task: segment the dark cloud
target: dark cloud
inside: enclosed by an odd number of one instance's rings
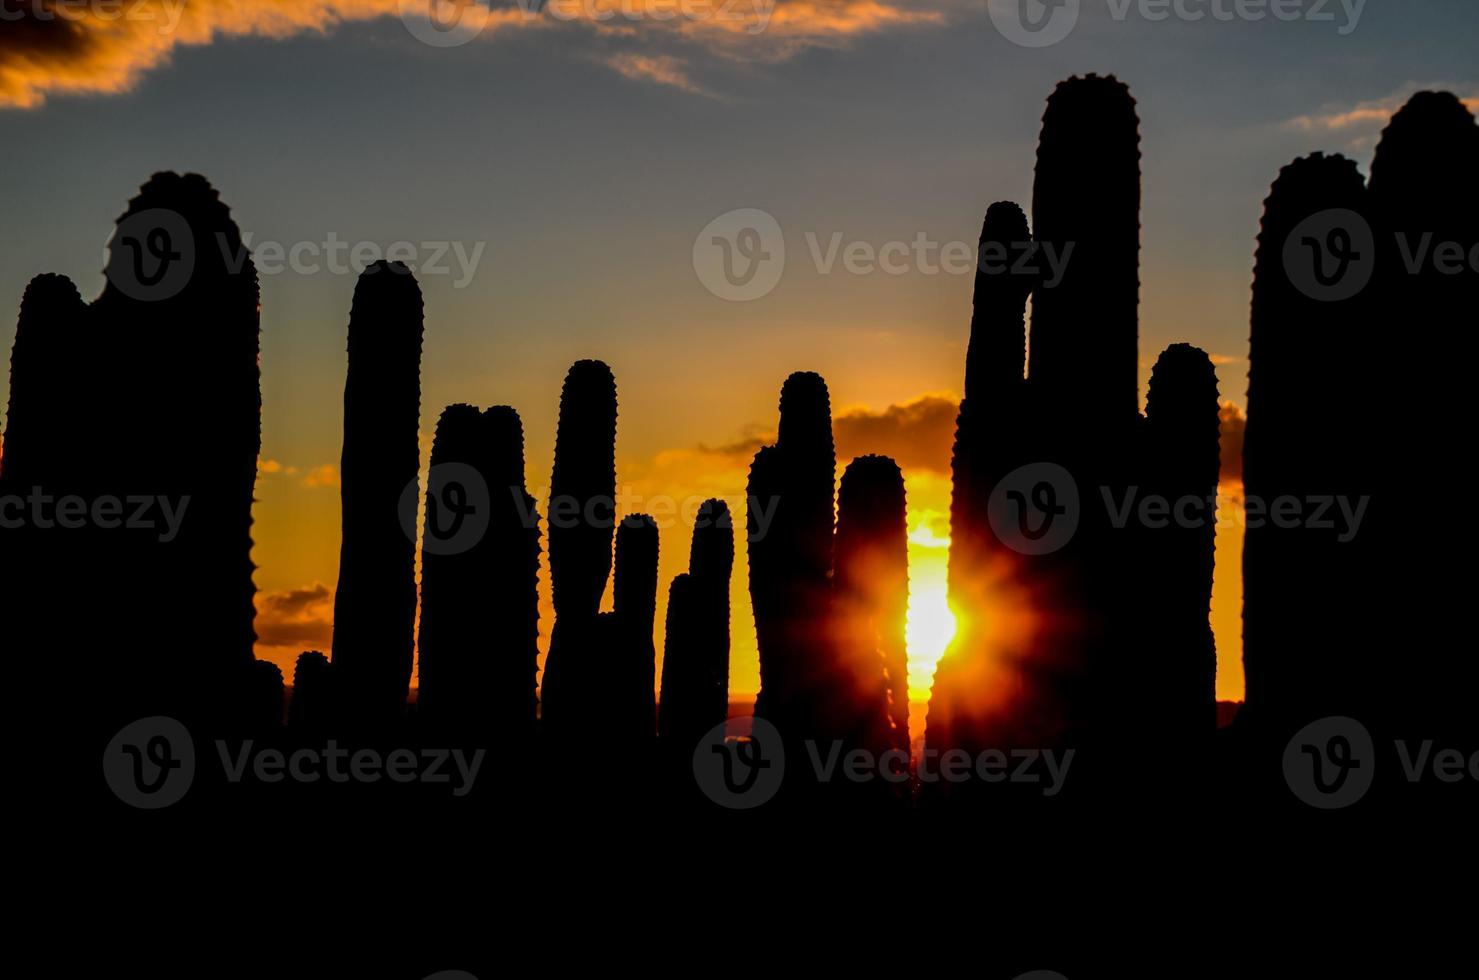
[[[1223,402],[1219,410],[1221,463],[1220,481],[1224,483],[1242,482],[1243,443],[1246,420],[1241,410],[1233,402]]]

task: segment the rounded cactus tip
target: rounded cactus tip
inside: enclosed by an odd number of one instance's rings
[[[1092,72],[1082,75],[1074,75],[1059,82],[1049,97],[1049,102],[1063,98],[1085,98],[1121,100],[1133,105],[1134,101],[1128,84],[1120,80],[1113,73],[1101,75]]]
[[[701,526],[727,527],[731,526],[731,513],[728,505],[723,499],[711,498],[702,503],[697,515]]]
[[[521,419],[518,413],[513,407],[505,405],[496,405],[483,411],[482,418],[488,432],[498,439],[517,440],[521,445],[523,436]]]
[[[1023,242],[1029,239],[1029,228],[1027,216],[1021,206],[1015,202],[1003,200],[991,204],[986,213],[983,221],[982,236],[983,241]]]
[[[650,515],[641,513],[633,513],[622,518],[621,525],[623,529],[638,530],[649,529],[653,531],[657,530],[656,520]]]
[[[438,426],[449,423],[454,424],[477,418],[480,413],[476,406],[466,403],[455,403],[445,407],[439,417]]]
[[[1466,104],[1452,92],[1441,90],[1424,90],[1413,94],[1403,106],[1392,116],[1392,123],[1450,126],[1474,125],[1474,116]]]
[[[896,478],[902,481],[902,471],[899,465],[892,457],[876,454],[867,454],[853,459],[846,469],[846,474],[855,474],[872,479],[885,478]]]
[[[792,411],[811,412],[829,411],[830,400],[827,384],[819,373],[808,371],[793,372],[787,377],[781,389],[780,407],[784,429],[787,415]]]
[[[603,361],[595,359],[582,359],[574,362],[567,373],[567,382],[578,381],[589,383],[598,382],[608,382],[614,384],[614,375],[610,367]]]
[[[69,277],[61,274],[45,273],[33,277],[26,287],[23,296],[22,304],[40,301],[73,300],[80,302],[81,298],[77,287]]]
[[[1212,405],[1216,403],[1218,383],[1214,363],[1204,350],[1187,343],[1175,343],[1166,348],[1160,355],[1152,369],[1147,392],[1147,414],[1152,417],[1157,415],[1157,406],[1188,403]]]

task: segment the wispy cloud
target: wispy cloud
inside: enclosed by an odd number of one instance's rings
[[[1340,142],[1341,148],[1355,153],[1371,149],[1390,118],[1416,92],[1426,90],[1452,91],[1472,110],[1479,114],[1479,82],[1435,82],[1423,83],[1409,82],[1384,97],[1348,104],[1327,104],[1314,113],[1298,116],[1284,122],[1285,128]]]
[[[516,0],[387,0],[132,0],[117,4],[78,4],[69,0],[0,0],[0,107],[34,108],[54,94],[111,94],[131,90],[144,74],[167,63],[176,47],[209,45],[223,38],[254,36],[281,39],[309,33],[324,34],[349,23],[399,17],[412,35],[441,48],[496,36],[515,29],[580,25],[627,46],[662,38],[730,57],[764,61],[784,60],[810,47],[842,45],[854,37],[903,27],[942,23],[942,13],[913,8],[913,0]],[[606,61],[627,77],[648,80],[697,94],[707,94],[677,57],[631,52]]]

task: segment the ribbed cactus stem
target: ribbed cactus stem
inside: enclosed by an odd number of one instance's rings
[[[615,447],[617,412],[616,384],[610,368],[599,360],[576,361],[567,374],[561,394],[549,512],[549,557],[555,619],[542,690],[544,720],[555,732],[567,722],[572,726],[586,724],[598,709],[599,643],[596,618],[611,570],[615,515]]]
[[[615,730],[632,738],[651,737],[655,731],[655,654],[654,637],[659,539],[656,521],[649,515],[635,514],[624,518],[617,530],[614,585],[614,623],[618,634],[611,638],[613,648],[604,655],[611,660],[612,682],[607,690],[617,714]]]
[[[75,483],[64,474],[75,472],[80,462],[75,456],[83,447],[77,444],[75,395],[71,390],[78,379],[71,376],[83,337],[83,318],[87,310],[71,280],[61,275],[40,275],[30,281],[24,293],[11,356],[9,400],[6,414],[0,480],[4,481],[8,493],[25,495],[30,487],[40,485],[51,493],[63,492]]]
[[[853,718],[851,735],[873,749],[891,748],[909,750],[906,624],[908,601],[908,542],[904,476],[896,462],[887,456],[868,455],[855,459],[845,470],[839,489],[834,582],[838,648],[841,655],[832,700],[834,706],[845,701]]]
[[[299,655],[295,664],[291,699],[289,705],[289,727],[296,733],[309,737],[323,734],[332,726],[334,718],[332,669],[328,658],[321,651],[305,651]]]
[[[365,270],[356,285],[348,332],[348,365],[344,401],[344,435],[341,468],[342,533],[339,580],[335,598],[333,655],[345,719],[356,729],[381,728],[395,723],[403,711],[412,669],[415,608],[414,541],[403,525],[400,509],[407,491],[413,501],[417,494],[420,360],[423,331],[422,293],[410,271],[400,263],[376,262]]]
[[[714,498],[703,503],[696,518],[688,571],[675,577],[671,584],[666,622],[658,733],[682,754],[710,729],[724,721],[727,714],[729,651],[729,592],[734,553],[732,520],[726,503]]]
[[[1216,651],[1209,619],[1215,551],[1215,502],[1220,464],[1218,387],[1215,369],[1208,354],[1188,344],[1173,344],[1162,353],[1153,370],[1148,389],[1145,463],[1147,492],[1165,499],[1179,517],[1162,527],[1146,527],[1141,535],[1143,580],[1140,584],[1147,599],[1143,616],[1149,643],[1139,667],[1129,671],[1139,675],[1126,710],[1133,710],[1168,744],[1186,746],[1202,744],[1216,728]]]
[[[1362,494],[1356,482],[1359,426],[1332,423],[1333,407],[1348,403],[1353,380],[1348,369],[1367,354],[1358,349],[1369,301],[1358,294],[1336,301],[1312,293],[1309,277],[1301,280],[1299,262],[1319,263],[1318,242],[1290,241],[1302,226],[1321,240],[1321,230],[1304,223],[1342,213],[1360,216],[1367,212],[1366,190],[1353,162],[1342,157],[1314,154],[1284,166],[1266,198],[1256,253],[1252,296],[1247,421],[1244,446],[1244,478],[1248,499],[1267,506],[1279,498],[1307,501],[1311,495]],[[1264,520],[1248,526],[1244,552],[1244,654],[1248,710],[1283,724],[1343,711],[1361,713],[1366,706],[1352,702],[1356,678],[1365,672],[1361,642],[1353,649],[1341,637],[1351,618],[1348,589],[1359,570],[1351,565],[1352,552],[1340,546],[1335,529]]]
[[[1138,274],[1140,184],[1138,116],[1128,87],[1113,77],[1090,75],[1062,81],[1049,98],[1043,118],[1033,186],[1032,225],[1043,250],[1037,260],[1046,273],[1050,261],[1059,263],[1058,282],[1044,282],[1034,295],[1029,375],[1046,400],[1060,407],[1078,431],[1064,434],[1085,440],[1129,426],[1138,414]]]

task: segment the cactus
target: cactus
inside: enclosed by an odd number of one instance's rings
[[[909,752],[907,651],[905,633],[908,598],[907,526],[904,477],[896,462],[885,456],[867,455],[853,460],[844,473],[839,487],[834,576],[837,647],[841,655],[834,678],[834,692],[828,700],[834,711],[845,711],[844,736],[878,753],[890,749]]]
[[[1358,349],[1367,301],[1358,295],[1332,302],[1303,291],[1290,274],[1293,262],[1318,260],[1321,256],[1289,240],[1304,220],[1334,209],[1365,215],[1367,192],[1353,162],[1342,157],[1314,154],[1283,167],[1266,200],[1256,254],[1252,298],[1247,422],[1244,445],[1244,478],[1248,500],[1270,502],[1286,496],[1305,501],[1311,495],[1368,493],[1351,478],[1358,426],[1332,423],[1332,410],[1347,403],[1352,378],[1346,368],[1365,354]],[[1244,656],[1249,717],[1260,716],[1282,726],[1327,714],[1367,712],[1352,682],[1373,667],[1367,645],[1351,632],[1358,619],[1349,615],[1350,588],[1359,569],[1348,562],[1353,555],[1336,540],[1338,531],[1250,521],[1244,548]]]
[[[1141,618],[1148,636],[1147,655],[1126,666],[1130,691],[1121,707],[1135,712],[1137,727],[1150,732],[1168,746],[1202,746],[1216,728],[1216,651],[1209,619],[1215,550],[1214,511],[1198,509],[1187,513],[1207,519],[1185,525],[1172,520],[1167,526],[1143,529],[1140,588],[1145,599]],[[1145,490],[1176,504],[1188,498],[1203,506],[1216,497],[1220,464],[1218,391],[1215,368],[1205,352],[1186,344],[1172,344],[1157,360],[1148,387],[1145,464]]]
[[[75,485],[75,471],[81,446],[68,447],[79,437],[75,397],[70,390],[78,379],[67,376],[82,342],[86,309],[72,281],[61,275],[40,275],[29,283],[23,296],[11,358],[9,402],[7,410],[0,475],[8,492],[24,495],[35,485],[55,494]]]
[[[289,727],[294,734],[306,740],[312,740],[323,735],[331,728],[335,714],[333,703],[333,681],[331,664],[327,657],[320,651],[305,651],[299,655],[295,664],[291,699],[289,705]]]
[[[752,466],[749,491],[750,579],[761,663],[761,689],[754,712],[777,725],[785,737],[801,739],[814,731],[825,676],[820,672],[828,658],[820,650],[828,642],[835,472],[829,398],[825,382],[816,373],[798,372],[787,378],[781,393],[779,434],[775,446],[761,449]],[[759,513],[768,508],[770,525],[762,534]]]
[[[726,503],[712,498],[701,506],[695,522],[688,571],[675,577],[669,591],[659,709],[659,735],[682,752],[689,751],[706,732],[724,721],[727,715],[729,652],[729,592],[734,554],[732,519]]]
[[[537,713],[539,528],[535,502],[525,488],[522,421],[512,407],[496,405],[482,412],[483,473],[490,491],[491,513],[483,554],[488,566],[488,591],[483,600],[491,650],[489,675],[490,717],[494,735],[519,743],[532,737]]]
[[[1100,435],[1120,435],[1138,414],[1138,275],[1140,186],[1138,117],[1128,87],[1113,77],[1089,75],[1062,81],[1049,98],[1042,122],[1032,199],[1032,225],[1044,250],[1037,258],[1045,264],[1049,247],[1063,264],[1061,280],[1035,292],[1029,374],[1045,405],[1061,415],[1066,430],[1058,434],[1074,445],[1091,446]]]
[[[1004,201],[991,205],[983,221],[975,280],[963,399],[959,411],[952,455],[951,539],[948,574],[951,607],[959,612],[957,635],[936,668],[928,719],[927,742],[939,746],[954,746],[962,739],[954,730],[957,725],[970,728],[985,709],[979,702],[986,687],[984,675],[994,651],[987,649],[986,636],[992,624],[981,621],[990,604],[993,587],[1010,572],[1012,553],[997,543],[986,508],[993,487],[1004,475],[1024,463],[1028,440],[1022,430],[1029,409],[1024,374],[1026,355],[1025,311],[1035,278],[1013,272],[990,274],[991,259],[1031,240],[1027,220],[1018,205]]]
[[[1479,685],[1479,658],[1451,643],[1441,618],[1410,616],[1410,609],[1457,609],[1468,603],[1463,577],[1451,573],[1451,555],[1467,551],[1475,537],[1461,521],[1440,534],[1413,533],[1412,516],[1433,512],[1435,487],[1427,475],[1468,435],[1460,430],[1469,413],[1469,373],[1476,348],[1470,331],[1461,327],[1445,332],[1443,357],[1422,358],[1420,383],[1403,386],[1402,397],[1363,418],[1364,446],[1352,462],[1374,471],[1364,476],[1375,488],[1356,546],[1369,550],[1367,592],[1352,603],[1365,611],[1367,644],[1385,652],[1382,672],[1372,679],[1387,694],[1396,735],[1412,740],[1436,738],[1460,745],[1479,746],[1479,728],[1470,704]],[[1376,147],[1368,187],[1378,255],[1373,287],[1378,322],[1389,330],[1400,324],[1458,324],[1470,321],[1479,303],[1479,190],[1473,176],[1479,169],[1479,127],[1466,105],[1449,92],[1418,92],[1392,118]],[[1365,346],[1371,376],[1391,370],[1391,349],[1373,337]],[[1379,390],[1379,383],[1352,380],[1350,390]],[[1399,671],[1388,652],[1404,650]]]
[[[555,618],[542,689],[544,723],[557,733],[563,725],[570,732],[588,722],[602,694],[596,682],[599,638],[597,616],[612,564],[612,548],[615,529],[615,447],[617,407],[616,382],[608,366],[596,360],[581,360],[570,368],[562,388],[549,509],[549,557]]]
[[[603,652],[611,682],[604,685],[614,716],[610,733],[620,738],[648,739],[655,733],[656,713],[654,685],[655,675],[654,620],[655,616],[659,543],[655,519],[643,513],[625,517],[616,533],[615,558],[613,632],[607,636],[609,649]]]
[[[474,470],[482,479],[483,429],[481,412],[472,405],[456,404],[443,410],[434,435],[428,476],[422,558],[420,622],[418,637],[418,717],[431,730],[460,737],[479,735],[478,727],[488,722],[492,635],[497,626],[487,622],[483,604],[491,597],[486,534],[467,522],[480,520],[476,510],[490,506],[467,474]],[[449,536],[445,552],[437,543],[439,536],[455,527],[462,539]],[[455,516],[441,513],[442,507],[454,505],[474,512]],[[464,540],[475,533],[481,535],[478,541]]]
[[[357,282],[348,333],[348,368],[344,400],[344,436],[341,469],[342,532],[339,579],[335,599],[333,654],[341,708],[347,724],[357,730],[382,729],[396,723],[403,713],[412,669],[415,608],[414,541],[403,524],[402,505],[417,498],[420,355],[423,335],[422,295],[413,276],[403,264],[379,262],[368,267]]]

